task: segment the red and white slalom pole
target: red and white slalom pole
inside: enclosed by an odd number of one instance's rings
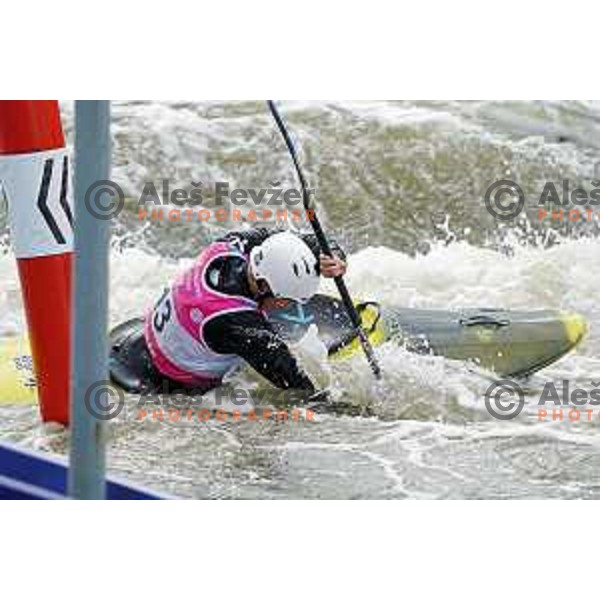
[[[0,179],[9,203],[9,219],[14,250],[17,259],[39,396],[42,419],[67,424],[69,401],[71,288],[71,275],[73,247],[72,199],[69,158],[67,154],[57,101],[23,101],[0,101]]]

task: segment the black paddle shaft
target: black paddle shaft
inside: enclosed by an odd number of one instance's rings
[[[341,275],[334,278],[338,290],[342,301],[356,332],[372,371],[378,379],[381,375],[381,371],[372,346],[362,326],[361,319],[353,303],[348,289]],[[302,189],[304,207],[307,211],[311,209],[307,183],[302,170],[292,141],[286,126],[274,102],[269,100],[267,103],[292,158]],[[324,255],[333,257],[330,245],[313,207],[309,220],[321,249]]]

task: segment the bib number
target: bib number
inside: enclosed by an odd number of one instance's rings
[[[162,333],[165,327],[169,322],[171,318],[173,310],[173,306],[169,289],[165,289],[161,297],[155,305],[153,316],[153,324],[154,328],[157,333]]]

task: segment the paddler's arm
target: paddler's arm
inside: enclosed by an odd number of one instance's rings
[[[277,387],[283,389],[291,389],[306,390],[308,396],[316,392],[313,383],[300,367],[284,341],[278,336],[264,316],[254,311],[242,311],[224,315],[211,320],[204,326],[204,339],[213,351],[223,354],[236,354]]]

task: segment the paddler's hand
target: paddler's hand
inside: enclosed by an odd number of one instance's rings
[[[332,278],[344,275],[347,267],[346,262],[337,256],[332,257],[321,254],[320,259],[320,275],[327,278]]]
[[[274,297],[270,296],[270,297],[265,298],[260,301],[260,308],[265,311],[268,312],[272,310],[278,310],[283,309],[289,306],[290,300],[283,298]]]

